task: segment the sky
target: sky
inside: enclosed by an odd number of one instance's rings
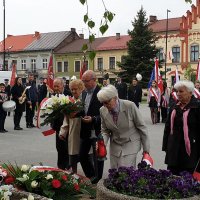
[[[43,33],[61,31],[68,31],[72,28],[76,28],[77,34],[83,33],[87,38],[88,34],[88,30],[83,21],[83,17],[86,12],[86,6],[84,6],[77,0],[5,0],[5,34],[20,35],[32,34],[36,31]],[[132,22],[136,16],[142,5],[146,12],[148,19],[150,15],[156,15],[160,19],[166,19],[167,15],[167,8],[171,11],[169,14],[169,18],[180,17],[186,15],[186,11],[191,9],[191,4],[185,3],[185,0],[104,0],[107,9],[115,14],[113,22],[109,26],[109,30],[102,36],[110,36],[119,33],[122,35],[127,35],[128,30],[132,30]],[[96,25],[93,31],[96,35],[96,37],[102,37],[101,33],[98,30],[104,11],[104,7],[101,0],[88,0],[89,17],[95,21]],[[0,0],[0,40],[3,41],[3,23],[4,19],[3,14],[3,0]],[[193,4],[196,4],[196,0],[192,0]]]

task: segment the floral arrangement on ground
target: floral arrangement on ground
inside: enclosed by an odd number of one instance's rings
[[[73,115],[73,114],[78,112],[82,110],[83,108],[83,104],[80,100],[76,100],[73,98],[69,96],[65,96],[64,94],[61,94],[53,96],[50,98],[48,98],[43,101],[40,106],[40,118],[44,118],[44,120],[41,124],[41,126],[42,126],[53,123],[57,120],[63,115],[60,114],[63,114],[67,116]]]
[[[115,192],[136,197],[150,199],[179,199],[191,197],[200,194],[200,183],[194,179],[192,175],[186,172],[182,172],[179,176],[174,176],[170,171],[166,170],[156,170],[147,165],[145,161],[138,164],[138,169],[134,169],[133,167],[121,167],[117,169],[110,169],[108,177],[105,181],[105,186],[109,189]]]
[[[36,166],[22,165],[20,168],[17,164],[13,165],[9,163],[10,164],[3,164],[0,168],[0,185],[4,189],[0,188],[0,199],[8,200],[11,195],[11,191],[12,187],[16,188],[20,190],[36,194],[55,200],[79,199],[81,194],[86,194],[93,198],[94,198],[96,193],[95,189],[91,187],[90,181],[86,178],[76,174],[71,174],[67,171],[61,170],[57,168],[42,166]],[[33,200],[35,198],[28,197],[27,199]]]

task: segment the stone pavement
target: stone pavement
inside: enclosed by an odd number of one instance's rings
[[[55,135],[47,136],[43,136],[39,129],[35,128],[29,129],[25,127],[25,117],[22,117],[21,127],[25,129],[21,131],[14,130],[13,119],[12,112],[11,116],[6,118],[6,122],[5,127],[9,132],[4,134],[5,133],[0,133],[0,164],[8,161],[12,163],[16,161],[19,165],[24,164],[31,164],[38,165],[40,162],[41,164],[56,167],[56,163],[57,155],[55,145]],[[151,146],[151,149],[150,153],[154,160],[154,166],[156,169],[165,168],[164,159],[165,154],[161,151],[163,134],[164,124],[160,123],[153,126],[150,119],[150,111],[146,103],[140,106],[140,110],[148,127]],[[105,162],[104,173],[104,177],[106,177],[108,173],[109,166],[109,157]],[[138,157],[138,162],[141,160],[142,152],[139,152]],[[82,174],[82,170],[79,164],[79,173]]]

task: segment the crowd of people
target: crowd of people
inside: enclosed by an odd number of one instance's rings
[[[114,85],[109,85],[105,79],[101,88],[97,83],[96,73],[92,70],[88,70],[82,75],[82,79],[72,80],[67,86],[62,78],[55,78],[53,84],[53,90],[48,87],[46,79],[41,79],[41,83],[36,87],[33,74],[29,74],[25,88],[22,83],[22,79],[18,76],[15,81],[15,85],[10,89],[10,93],[6,92],[6,84],[0,83],[0,132],[5,134],[4,124],[7,113],[2,108],[2,104],[9,99],[11,99],[16,102],[16,108],[14,114],[14,130],[20,130],[24,129],[20,125],[22,114],[26,110],[26,127],[31,128],[35,127],[33,120],[36,108],[43,99],[51,95],[61,94],[68,95],[76,100],[79,99],[83,102],[84,108],[83,110],[70,116],[61,115],[57,121],[51,124],[56,133],[57,165],[59,169],[71,169],[73,173],[77,173],[77,165],[80,161],[85,176],[91,179],[92,183],[96,183],[103,177],[104,160],[98,159],[96,154],[98,137],[103,136],[106,147],[110,139],[110,164],[111,168],[117,168],[121,166],[132,166],[136,167],[136,160],[138,152],[143,148],[143,154],[149,154],[150,150],[150,141],[147,128],[139,110],[139,105],[142,100],[142,89],[136,78],[133,78],[131,85],[129,87],[119,77]],[[198,123],[200,119],[200,82],[196,81],[195,85],[190,81],[180,81],[175,84],[171,92],[164,82],[162,93],[154,79],[148,91],[147,101],[150,108],[152,123],[155,124],[160,121],[159,113],[161,112],[162,121],[165,125],[162,150],[166,152],[165,162],[170,170],[177,175],[182,171],[186,170],[192,173],[200,157],[200,136],[198,132]]]

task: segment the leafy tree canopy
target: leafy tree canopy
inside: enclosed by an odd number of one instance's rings
[[[154,59],[156,56],[158,49],[157,51],[155,43],[157,39],[157,38],[155,34],[150,28],[149,30],[149,24],[148,20],[146,16],[146,12],[144,10],[142,6],[136,17],[132,23],[133,27],[132,31],[129,30],[128,33],[131,37],[131,39],[128,43],[128,55],[124,56],[123,57],[121,62],[118,62],[118,66],[122,68],[124,71],[119,74],[123,79],[129,82],[131,82],[132,78],[136,76],[137,72],[141,74],[143,78],[141,82],[144,87],[147,87],[147,84],[149,80],[152,70],[154,66]]]

